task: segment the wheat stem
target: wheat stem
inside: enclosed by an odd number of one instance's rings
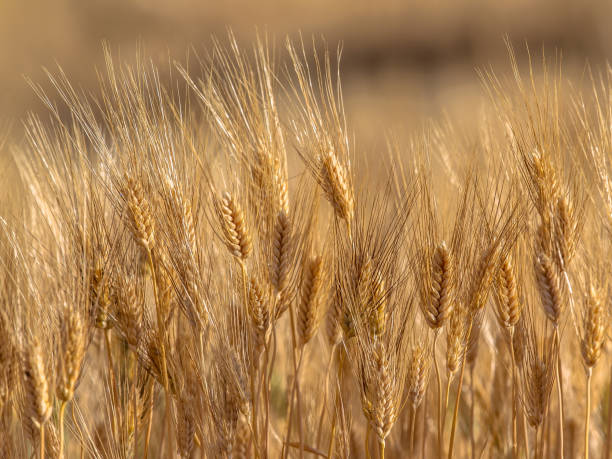
[[[463,354],[460,373],[455,404],[454,408],[452,424],[451,429],[451,435],[449,443],[448,459],[452,459],[452,457],[456,427],[461,396],[465,365],[466,358],[465,353]],[[467,338],[466,342],[469,342],[470,335],[472,330],[473,323],[473,319],[472,319],[468,328],[467,335],[466,333]]]
[[[157,274],[155,268],[152,251],[147,249],[147,257],[151,273],[155,300],[159,334],[162,371],[162,379],[165,393],[164,426],[160,443],[163,446],[166,433],[169,435],[169,450],[173,452],[170,426],[170,396],[168,378],[166,355],[166,349],[165,342],[166,338],[165,319],[162,306],[160,302],[157,281]]]
[[[45,455],[45,432],[44,428],[45,424],[44,423],[40,423],[39,428],[40,436],[39,455],[40,459],[44,459]]]
[[[437,383],[437,391],[438,413],[438,456],[441,457],[443,448],[442,443],[442,389],[442,385],[439,367],[437,361],[436,344],[439,333],[439,329],[436,329],[434,334],[433,347],[433,361],[436,375]]]
[[[605,459],[609,459],[610,457],[611,446],[612,438],[612,364],[610,367],[610,373],[608,385],[608,410],[607,417],[606,440]]]
[[[147,459],[148,455],[149,446],[152,427],[153,416],[154,410],[153,411],[154,401],[154,383],[152,380],[150,383],[149,396],[149,400],[147,425],[144,449],[143,458]]]
[[[556,365],[557,377],[558,400],[559,406],[559,446],[560,450],[559,453],[561,458],[565,457],[564,456],[564,435],[563,431],[564,425],[564,411],[563,394],[562,379],[561,356],[560,350],[557,354],[557,367]],[[557,325],[555,326],[554,331],[557,349],[560,349],[560,338]]]
[[[518,444],[517,421],[517,403],[516,380],[516,362],[514,350],[514,327],[509,328],[510,342],[510,347],[512,370],[512,438],[513,456],[515,459],[518,458]]]
[[[60,443],[59,452],[59,457],[63,459],[64,449],[64,419],[65,411],[67,403],[65,400],[62,400],[60,405],[59,416],[59,439]]]
[[[336,350],[336,345],[334,345],[330,351],[330,355],[327,366],[326,373],[324,393],[323,400],[319,417],[319,421],[317,430],[316,445],[317,449],[319,446],[320,440],[325,412],[326,412],[327,399],[329,394],[329,379],[331,371],[331,367],[333,362],[333,358]]]
[[[586,370],[586,398],[585,421],[584,444],[584,458],[588,459],[589,455],[589,430],[590,422],[591,400],[591,384],[592,368],[588,367]]]
[[[410,432],[410,451],[414,453],[414,440],[415,430],[416,420],[417,408],[413,406],[412,407],[411,423]]]

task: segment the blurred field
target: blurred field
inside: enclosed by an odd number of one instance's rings
[[[491,64],[500,72],[509,69],[503,37],[506,33],[516,46],[525,41],[536,51],[544,46],[549,54],[562,48],[567,71],[581,72],[586,59],[593,64],[601,63],[612,54],[612,32],[609,24],[612,2],[596,0],[581,1],[436,1],[303,1],[279,2],[270,0],[214,2],[143,0],[73,0],[41,1],[0,0],[0,120],[17,121],[29,110],[40,110],[40,103],[25,81],[25,75],[37,82],[45,82],[42,68],[60,64],[73,81],[85,89],[95,90],[96,70],[102,67],[102,40],[107,40],[114,51],[127,61],[134,59],[139,44],[145,49],[146,55],[161,63],[168,62],[168,56],[181,61],[192,44],[200,52],[208,46],[212,35],[224,36],[229,26],[243,42],[253,38],[257,26],[275,38],[280,55],[284,35],[324,36],[332,50],[341,42],[343,46],[342,71],[348,117],[357,138],[366,149],[382,147],[384,140],[380,130],[417,125],[424,119],[438,119],[445,110],[453,120],[469,121],[477,115],[481,93],[475,69]],[[16,126],[12,134],[19,135],[18,122]]]

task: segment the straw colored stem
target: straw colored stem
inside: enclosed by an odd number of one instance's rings
[[[464,352],[462,360],[460,373],[455,404],[451,429],[451,435],[449,443],[448,459],[452,459],[453,455],[453,450],[458,414],[459,406],[461,397],[465,366],[466,357]],[[466,336],[468,342],[471,333],[473,324],[473,320],[471,320]]]
[[[606,433],[606,437],[605,456],[604,454],[605,459],[610,459],[610,455],[612,438],[612,364],[610,367],[610,373],[608,385],[608,399],[609,397],[608,406],[607,424]]]
[[[584,458],[588,459],[589,455],[589,440],[591,400],[591,383],[592,369],[587,367],[586,372],[586,397],[585,420],[584,443]]]
[[[414,438],[415,432],[416,418],[417,408],[413,406],[412,409],[411,421],[410,434],[410,451],[414,453]]]
[[[60,405],[59,416],[59,440],[60,442],[59,457],[62,458],[64,457],[64,421],[65,411],[67,403],[66,401],[62,400]]]
[[[557,376],[558,401],[559,407],[559,454],[562,459],[564,456],[564,409],[563,394],[562,379],[561,356],[561,352],[558,352],[557,355],[557,368],[556,366]],[[560,349],[560,338],[558,330],[558,327],[555,327],[554,331],[557,349]]]
[[[517,404],[516,381],[516,363],[514,349],[514,328],[510,328],[510,347],[512,370],[512,438],[513,457],[518,459],[518,444],[517,421]]]
[[[438,413],[437,412],[438,420],[438,456],[441,457],[443,448],[442,443],[442,385],[439,367],[437,361],[436,344],[439,333],[439,329],[435,331],[433,343],[433,359],[437,382],[437,391]]]
[[[45,432],[44,428],[45,424],[41,422],[39,426],[40,436],[39,455],[40,459],[44,459],[45,455]]]
[[[170,429],[170,407],[171,403],[168,378],[166,353],[165,338],[166,340],[165,318],[163,315],[162,306],[160,302],[157,284],[157,276],[154,264],[152,251],[147,249],[149,267],[152,274],[152,279],[156,308],[157,317],[160,337],[160,348],[162,371],[162,379],[164,388],[165,396],[164,425],[160,444],[163,445],[166,433],[168,433],[169,439],[169,450],[173,452],[172,439],[172,433]]]
[[[154,393],[154,384],[152,380],[150,383],[149,396],[148,417],[147,424],[147,428],[146,432],[144,449],[143,458],[147,459],[148,455],[152,425],[153,417]]]

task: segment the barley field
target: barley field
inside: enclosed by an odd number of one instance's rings
[[[12,46],[2,38],[0,137],[0,458],[313,458],[611,458],[612,443],[612,73],[606,41],[606,4],[595,1],[555,8],[553,2],[446,5],[445,15],[424,1],[412,7],[385,1],[370,22],[364,4],[292,5],[284,20],[257,28],[222,5],[206,13],[185,0],[171,7],[160,1],[77,5],[68,0],[38,9],[29,30],[0,26],[0,38],[32,32],[32,39]],[[94,28],[77,19],[120,10],[127,18]],[[0,25],[26,13],[16,2],[0,3]],[[267,0],[253,10],[253,22],[273,14],[274,2]],[[383,23],[391,17],[407,17],[414,12],[409,32],[394,21],[383,33]],[[34,29],[45,15],[66,34]],[[199,20],[214,34],[197,46]],[[474,14],[481,5],[492,19],[488,29]],[[47,52],[34,38],[50,39]],[[527,11],[538,26],[520,20]],[[149,36],[131,37],[149,25]],[[180,39],[170,33],[179,26],[185,31]]]

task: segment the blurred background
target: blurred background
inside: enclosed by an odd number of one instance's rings
[[[96,92],[96,70],[103,67],[102,41],[107,40],[115,54],[128,61],[134,59],[139,43],[145,49],[146,55],[163,64],[168,62],[168,57],[182,61],[190,45],[201,51],[210,45],[212,35],[224,37],[229,26],[246,46],[255,34],[255,26],[267,31],[274,40],[281,61],[284,35],[324,36],[332,50],[342,42],[343,54],[341,65],[346,107],[350,125],[363,146],[376,148],[385,144],[381,131],[416,127],[425,120],[445,117],[469,123],[477,117],[483,93],[476,69],[491,66],[500,74],[511,70],[503,38],[506,33],[517,49],[524,51],[526,41],[536,55],[544,47],[549,56],[562,49],[565,72],[583,76],[586,62],[599,66],[612,56],[612,3],[608,0],[497,0],[416,0],[412,1],[310,0],[305,1],[239,0],[217,1],[171,0],[0,0],[0,120],[12,122],[14,135],[19,135],[19,119],[29,110],[40,111],[41,105],[25,80],[24,75],[48,88],[42,68],[61,65],[74,84]]]

